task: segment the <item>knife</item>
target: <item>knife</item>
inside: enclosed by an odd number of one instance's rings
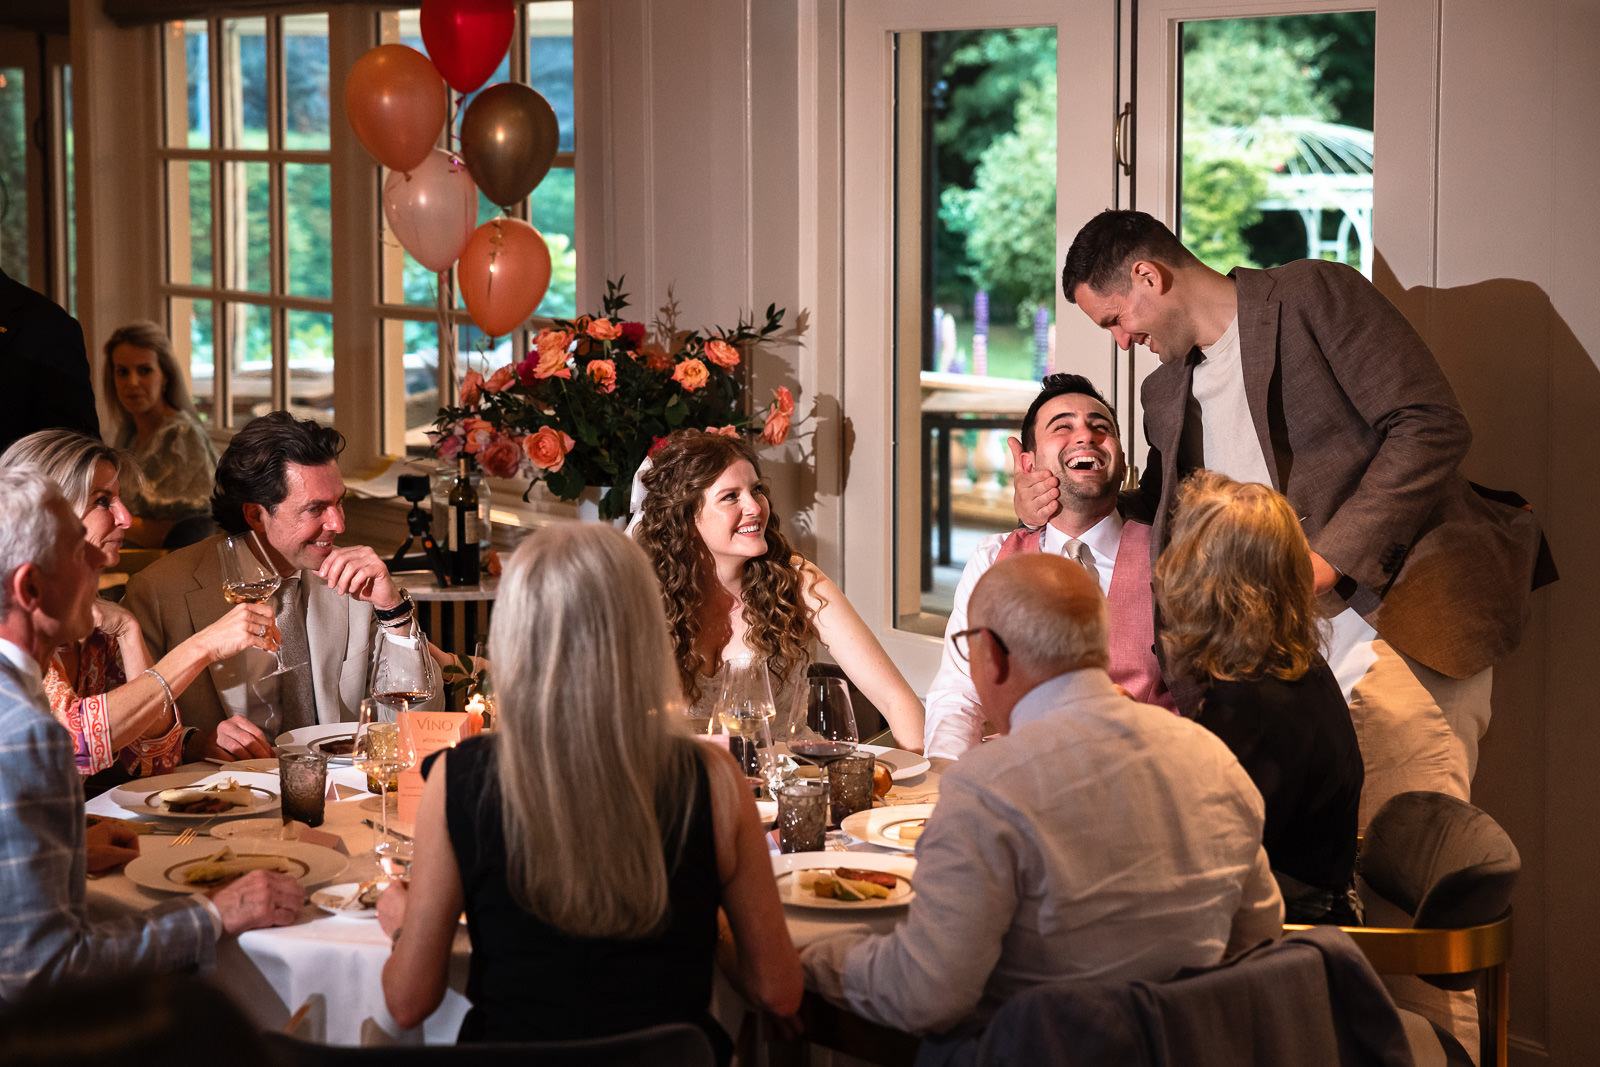
[[[410,843],[414,842],[411,836],[391,827],[387,830],[388,834],[404,842]],[[370,828],[382,832],[382,828],[376,822],[369,818],[364,818],[360,821]]]

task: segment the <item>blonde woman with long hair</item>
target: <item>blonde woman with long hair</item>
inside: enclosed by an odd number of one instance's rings
[[[725,751],[691,738],[676,716],[659,712],[680,697],[658,586],[643,551],[609,526],[571,525],[531,534],[514,553],[502,579],[489,638],[498,696],[498,730],[463,742],[426,766],[409,888],[396,884],[380,899],[379,918],[396,943],[382,977],[389,1010],[403,1027],[419,1024],[443,998],[457,918],[465,909],[473,950],[467,992],[473,1006],[459,1034],[462,1041],[576,1039],[680,1021],[702,1025],[726,1060],[732,1045],[708,1014],[720,908],[728,924],[721,962],[754,1005],[783,1016],[798,1009],[802,979],[797,955],[787,932],[759,820],[743,775]]]
[[[1198,721],[1227,743],[1266,801],[1263,842],[1284,897],[1287,922],[1353,923],[1358,919],[1353,885],[1358,807],[1365,772],[1349,710],[1320,650],[1324,626],[1316,602],[1309,546],[1289,501],[1268,486],[1238,482],[1202,469],[1180,486],[1170,540],[1152,573],[1161,637],[1169,668],[1206,686]]]

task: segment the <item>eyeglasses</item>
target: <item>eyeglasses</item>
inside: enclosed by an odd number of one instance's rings
[[[971,637],[976,634],[987,633],[1002,655],[1009,656],[1009,649],[999,634],[987,627],[975,627],[952,634],[950,639],[955,650],[963,662],[970,662],[970,655],[969,646]]]

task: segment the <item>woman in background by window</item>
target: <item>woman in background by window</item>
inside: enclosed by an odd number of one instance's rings
[[[196,542],[214,531],[209,512],[217,455],[198,418],[166,331],[153,321],[135,321],[116,330],[105,344],[102,385],[114,422],[113,445],[130,451],[143,477],[143,486],[128,495],[126,502],[134,521],[126,536],[129,542],[142,547],[177,547]]]

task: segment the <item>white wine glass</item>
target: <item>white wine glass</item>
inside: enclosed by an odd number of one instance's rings
[[[387,854],[399,843],[390,838],[387,825],[388,804],[387,797],[390,784],[400,773],[414,765],[417,755],[413,737],[408,721],[396,714],[392,705],[368,698],[361,701],[352,753],[354,766],[377,784],[380,801],[380,818],[379,837],[374,849],[381,866]]]
[[[715,707],[716,717],[729,737],[729,748],[750,779],[771,789],[781,784],[781,768],[773,746],[770,723],[775,714],[768,673],[764,664],[752,659],[727,663],[724,682]]]
[[[854,753],[859,734],[847,683],[843,678],[822,675],[808,678],[803,698],[797,700],[790,718],[788,745],[793,755],[822,765]]]
[[[253,603],[269,604],[281,585],[281,577],[270,564],[255,532],[251,530],[241,534],[224,536],[218,543],[224,599],[230,604]],[[280,650],[275,649],[271,651],[277,667],[262,677],[273,677],[304,666],[304,664],[285,665]]]

